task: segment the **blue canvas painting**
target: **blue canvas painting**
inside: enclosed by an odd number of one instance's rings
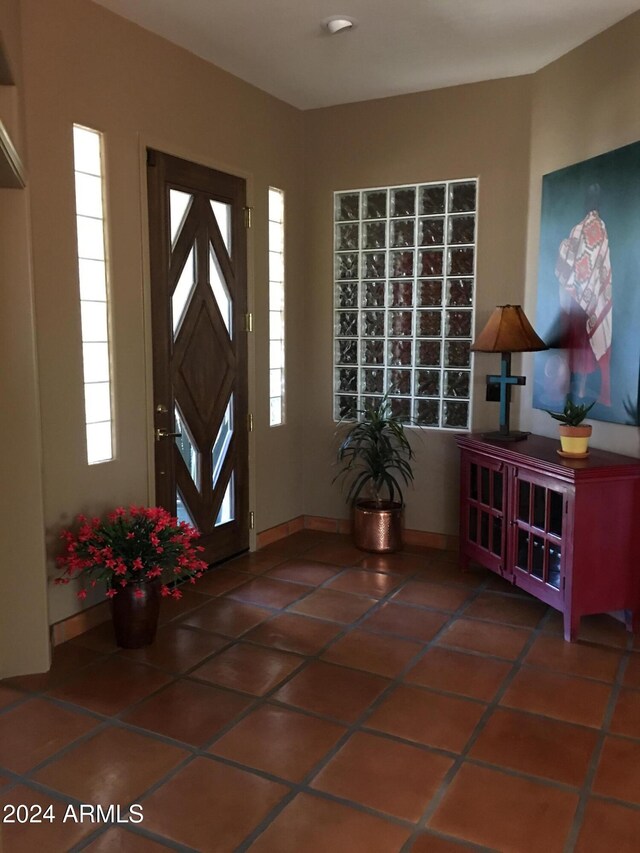
[[[595,402],[588,419],[639,425],[640,381],[640,141],[546,175],[543,180],[537,299],[536,330],[551,349],[535,355],[533,402],[535,408],[561,411],[568,394],[575,404]]]

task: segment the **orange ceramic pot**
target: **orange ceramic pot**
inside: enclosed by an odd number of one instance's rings
[[[589,439],[592,433],[592,425],[583,425],[575,426],[560,425],[559,427],[561,446],[563,454],[569,456],[583,457],[588,454],[588,447]]]

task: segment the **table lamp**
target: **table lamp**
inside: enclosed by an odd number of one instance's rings
[[[501,352],[501,375],[487,375],[486,382],[489,389],[492,385],[499,389],[500,415],[499,431],[482,434],[483,438],[501,441],[516,441],[525,439],[529,433],[510,430],[509,421],[510,417],[511,387],[515,385],[526,385],[526,376],[511,376],[511,352],[530,352],[546,350],[547,346],[533,329],[520,305],[503,305],[495,308],[482,332],[477,336],[470,349],[477,352]]]

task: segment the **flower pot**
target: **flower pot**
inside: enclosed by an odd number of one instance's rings
[[[160,604],[160,588],[161,584],[159,580],[130,583],[126,586],[117,589],[117,593],[111,600],[112,617],[117,645],[122,648],[133,649],[150,645],[154,640],[157,628]]]
[[[377,553],[383,553],[397,551],[402,547],[402,516],[403,506],[400,502],[363,500],[357,502],[354,509],[353,536],[356,547],[362,550]]]
[[[592,431],[592,426],[589,424],[584,424],[577,426],[560,425],[559,429],[562,455],[580,457],[585,457],[588,453],[588,444]]]

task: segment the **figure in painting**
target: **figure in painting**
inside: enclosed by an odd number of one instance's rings
[[[568,237],[560,245],[555,271],[560,287],[560,301],[562,324],[561,340],[568,357],[569,379],[574,375],[577,380],[576,396],[585,397],[588,376],[598,370],[600,377],[599,403],[611,406],[610,383],[610,361],[612,338],[612,279],[608,236],[605,224],[599,214],[599,184],[592,184],[587,192],[586,215],[571,231]]]

